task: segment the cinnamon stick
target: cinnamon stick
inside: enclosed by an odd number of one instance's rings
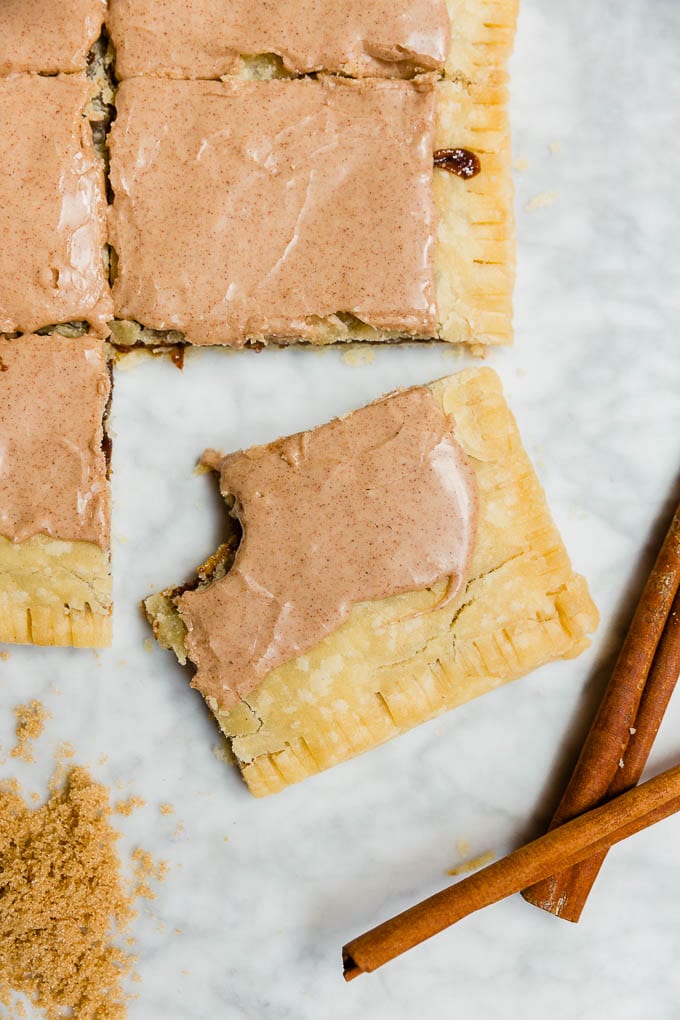
[[[665,540],[644,589],[606,691],[571,778],[551,823],[552,828],[635,785],[640,778],[678,677],[680,666],[680,595],[680,506],[676,511]],[[578,921],[607,852],[547,878],[522,892],[528,902],[567,920]]]
[[[492,904],[551,874],[566,865],[571,866],[593,855],[605,852],[610,846],[680,810],[680,765],[673,768],[564,824],[499,861],[436,894],[348,943],[343,949],[344,976],[348,982],[362,973],[372,971],[475,911]]]

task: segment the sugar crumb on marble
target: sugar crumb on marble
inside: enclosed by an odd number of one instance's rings
[[[27,703],[18,705],[13,709],[16,721],[15,732],[16,743],[10,752],[11,757],[21,759],[28,763],[33,763],[35,759],[33,751],[33,744],[41,736],[47,720],[52,716],[36,698]]]
[[[138,847],[132,854],[133,870],[136,883],[134,891],[135,897],[150,900],[155,900],[156,894],[149,882],[159,883],[165,881],[169,870],[169,864],[163,860],[157,861],[150,852]]]
[[[147,802],[139,796],[135,795],[132,795],[125,799],[117,801],[114,806],[115,813],[128,817],[131,816],[134,811],[145,807]]]
[[[71,742],[67,741],[64,741],[59,743],[55,752],[55,759],[58,761],[72,760],[76,754],[75,748]]]
[[[160,810],[161,814],[166,815],[174,815],[175,811],[175,806],[171,803],[165,802],[160,804]]]

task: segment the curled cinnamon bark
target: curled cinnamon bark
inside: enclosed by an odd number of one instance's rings
[[[639,780],[678,677],[680,661],[680,511],[678,507],[653,569],[646,584],[602,701],[571,778],[551,823],[552,828],[635,785]],[[578,921],[607,851],[572,868],[563,870],[522,892],[528,902],[567,920]]]

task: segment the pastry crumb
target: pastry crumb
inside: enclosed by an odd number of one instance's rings
[[[73,744],[67,741],[59,743],[55,753],[55,760],[60,761],[69,760],[74,758],[76,754]]]
[[[0,1002],[9,1003],[12,992],[28,996],[49,1020],[72,1014],[82,1020],[124,1020],[126,1010],[123,981],[132,967],[130,957],[113,943],[116,932],[123,931],[134,915],[131,898],[124,890],[120,876],[120,860],[116,850],[117,832],[110,826],[108,789],[93,781],[86,768],[71,767],[61,788],[53,790],[47,803],[33,810],[26,805],[15,782],[5,781],[0,786],[0,867],[3,908],[0,926]]]
[[[52,715],[46,710],[40,701],[34,699],[27,703],[16,706],[14,710],[16,721],[15,733],[16,739],[16,745],[12,748],[10,755],[15,758],[19,758],[28,763],[33,763],[35,759],[33,751],[33,744],[42,734],[46,722]]]
[[[0,651],[0,660],[4,661],[8,661],[10,658],[10,653],[7,651]]]
[[[166,815],[174,815],[175,811],[174,805],[170,803],[162,803],[160,806],[160,810],[161,814]]]
[[[552,204],[557,200],[558,196],[556,192],[545,191],[536,195],[527,203],[525,208],[530,211],[546,207]]]
[[[136,795],[132,795],[124,800],[117,801],[114,807],[115,813],[128,817],[136,810],[146,806],[146,801],[142,798]]]
[[[488,851],[478,856],[462,862],[454,867],[445,871],[448,876],[456,876],[475,871],[491,863],[495,858],[495,853]]]
[[[351,366],[358,366],[371,364],[374,360],[374,350],[369,346],[351,345],[343,351],[341,356],[344,363]]]
[[[216,744],[211,747],[212,752],[215,758],[225,764],[230,765],[234,765],[234,756],[225,739],[222,744]]]

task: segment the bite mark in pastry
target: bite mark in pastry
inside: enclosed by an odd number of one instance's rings
[[[422,721],[511,680],[552,659],[577,655],[586,645],[598,618],[583,578],[573,572],[494,372],[488,369],[468,371],[405,393],[432,400],[462,456],[478,499],[476,524],[467,567],[404,588],[397,585],[389,592],[368,591],[366,597],[352,603],[346,616],[324,635],[310,629],[310,642],[291,643],[269,671],[258,668],[240,688],[242,658],[230,655],[240,640],[243,618],[215,595],[229,590],[229,573],[240,560],[238,533],[201,569],[195,584],[149,597],[144,604],[158,641],[174,650],[181,662],[200,662],[195,680],[228,738],[250,790],[257,795],[268,794],[372,747]],[[287,449],[302,450],[319,435],[329,436],[376,408],[392,407],[395,413],[405,394],[398,393],[319,430],[222,460],[208,459],[222,471],[223,486],[242,484],[250,458],[272,457]],[[357,517],[338,514],[337,530],[344,542],[357,522],[356,545],[360,548],[368,527],[360,492],[354,493]],[[428,541],[418,529],[433,525],[428,516],[411,522],[413,541]],[[399,469],[408,461],[395,457],[393,483],[409,484]],[[282,561],[288,574],[296,568],[286,560],[286,529],[280,535]],[[313,557],[318,540],[311,520],[308,538],[309,555]],[[210,606],[196,632],[195,605]],[[208,670],[202,673],[201,655],[210,646]],[[330,563],[326,593],[333,590],[334,574]],[[463,582],[459,590],[449,582],[452,574]],[[462,519],[472,520],[469,500]],[[293,541],[295,556],[305,557]],[[423,484],[418,473],[410,483]]]

